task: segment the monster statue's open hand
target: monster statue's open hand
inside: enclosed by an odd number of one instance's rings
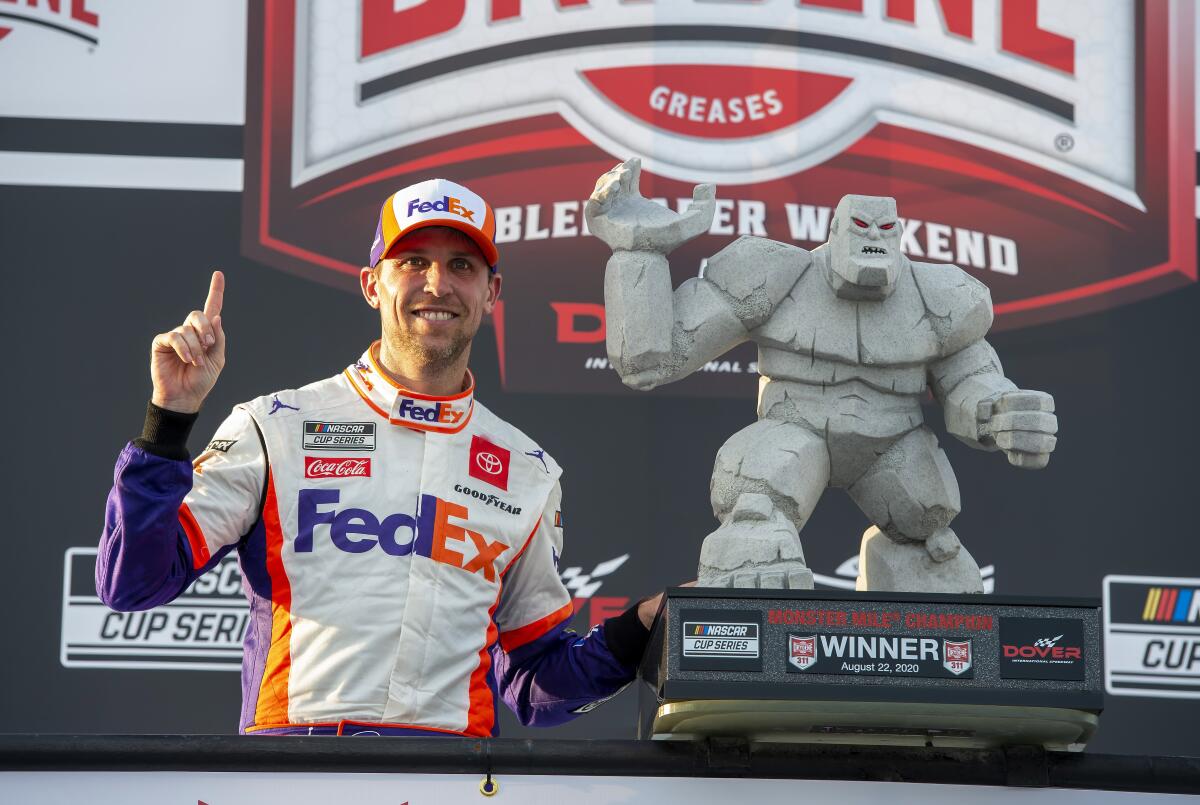
[[[1051,395],[1041,391],[1013,390],[980,403],[979,418],[981,433],[1004,452],[1012,466],[1028,469],[1039,469],[1046,466],[1055,447],[1058,424],[1054,411],[1054,400]]]
[[[641,163],[639,158],[631,158],[600,177],[590,198],[585,205],[585,215],[590,232],[600,238],[613,250],[641,250],[667,254],[685,242],[709,230],[715,210],[715,187],[709,184],[697,185],[693,192],[693,202],[682,216],[641,195],[639,185]]]

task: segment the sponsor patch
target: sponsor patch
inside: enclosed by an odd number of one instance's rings
[[[1083,623],[1080,619],[1062,618],[1025,618],[1001,617],[999,625],[1000,659],[999,674],[1001,678],[1068,680],[1082,681],[1084,676]]]
[[[374,451],[376,447],[376,424],[371,422],[344,422],[304,421],[303,426],[303,450]]]
[[[60,640],[60,661],[64,667],[241,671],[242,643],[250,612],[241,588],[241,576],[236,557],[231,554],[191,585],[175,601],[146,612],[114,612],[98,599],[94,578],[96,548],[68,548],[65,554],[63,604]]]
[[[226,454],[238,440],[234,439],[212,439],[205,448],[208,451],[218,451]]]
[[[324,457],[304,456],[304,477],[312,479],[323,478],[340,478],[371,477],[371,457]]]
[[[680,669],[685,670],[761,670],[761,612],[744,610],[681,610],[680,615]]]
[[[502,540],[493,540],[481,533],[466,527],[470,517],[467,507],[427,494],[420,495],[415,512],[391,512],[381,517],[368,509],[351,506],[338,507],[342,496],[339,487],[299,489],[297,499],[297,532],[292,545],[296,554],[327,550],[327,544],[344,553],[363,554],[378,548],[382,553],[392,557],[421,556],[463,570],[469,574],[480,573],[488,583],[497,583],[497,571],[502,568],[499,557],[510,547]]]
[[[971,640],[952,640],[946,637],[926,636],[831,633],[815,632],[810,634],[788,634],[786,671],[793,673],[841,674],[867,676],[895,676],[941,678],[973,678],[973,649]]]
[[[1116,695],[1200,699],[1200,578],[1179,578],[1112,575],[1104,579],[1104,637],[1106,692]]]
[[[480,491],[457,483],[454,487],[454,491],[465,496],[473,498],[480,501],[486,505],[494,507],[503,512],[514,515],[519,515],[522,511],[521,507],[514,506],[506,501],[491,493]]]
[[[452,430],[463,425],[467,409],[447,401],[423,403],[408,397],[401,397],[394,413],[393,419],[403,422],[409,422],[439,430]]]
[[[432,212],[442,212],[452,214],[477,224],[482,223],[475,220],[475,212],[465,206],[460,199],[444,195],[441,199],[434,201],[428,201],[417,198],[409,201],[406,209],[408,218],[420,215],[426,215]]]
[[[472,477],[490,484],[502,490],[507,490],[509,467],[511,456],[509,449],[501,447],[482,437],[474,435],[471,442],[468,465],[468,474]]]

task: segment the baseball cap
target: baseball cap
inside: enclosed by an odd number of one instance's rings
[[[383,204],[370,254],[370,267],[374,268],[399,239],[420,228],[431,226],[445,226],[461,231],[476,242],[493,272],[500,257],[494,240],[496,225],[494,211],[481,197],[463,186],[448,180],[435,178],[411,185],[389,196]]]

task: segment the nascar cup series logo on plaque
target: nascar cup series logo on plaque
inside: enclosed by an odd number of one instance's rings
[[[677,209],[701,180],[720,185],[711,232],[673,254],[676,284],[736,235],[762,235],[811,248],[825,240],[833,206],[844,193],[893,196],[905,214],[902,248],[911,258],[955,263],[991,286],[999,328],[1039,322],[1174,288],[1195,279],[1193,4],[1118,0],[670,0],[636,3],[606,0],[360,0],[353,14],[339,0],[251,3],[244,248],[254,258],[353,290],[371,238],[360,227],[396,187],[434,175],[465,183],[494,206],[506,295],[494,319],[502,378],[508,388],[531,391],[616,391],[603,361],[604,317],[599,288],[606,252],[586,231],[581,206],[597,175],[628,155],[643,157],[645,193]],[[666,393],[742,393],[755,355],[747,351]]]

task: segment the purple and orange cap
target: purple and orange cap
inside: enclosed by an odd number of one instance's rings
[[[376,233],[370,252],[370,267],[374,268],[398,240],[417,229],[432,226],[450,227],[464,233],[478,245],[490,268],[494,272],[499,261],[498,250],[495,243],[496,221],[493,209],[483,198],[463,186],[448,180],[435,178],[414,184],[400,190],[388,197],[382,205]]]

